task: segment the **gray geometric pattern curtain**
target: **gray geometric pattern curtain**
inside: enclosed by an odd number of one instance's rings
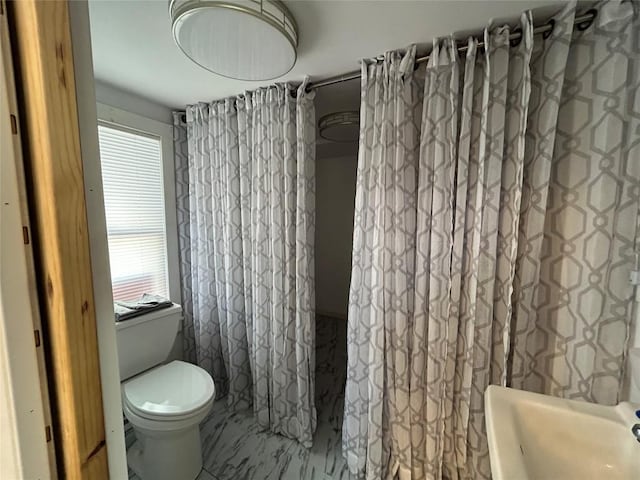
[[[588,29],[575,29],[575,2],[555,16],[553,30],[549,36],[534,36],[531,14],[522,14],[520,42],[509,41],[510,27],[486,27],[484,53],[471,38],[464,58],[460,58],[452,38],[436,40],[428,65],[413,74],[415,50],[387,54],[383,62],[363,64],[360,143],[349,314],[349,354],[342,445],[350,470],[367,478],[434,479],[491,478],[482,398],[488,384],[499,384],[563,397],[612,404],[619,400],[630,317],[632,287],[628,284],[640,207],[640,102],[640,23],[631,3],[614,1],[597,4],[598,17]]]
[[[636,2],[614,2],[598,4],[598,17],[593,26],[584,32],[575,29],[570,45],[559,110],[552,162],[544,168],[551,168],[544,220],[539,215],[537,222],[544,222],[544,235],[538,247],[540,273],[532,304],[522,303],[527,310],[534,308],[536,312],[535,330],[529,332],[525,327],[531,324],[526,315],[516,327],[513,352],[523,353],[519,371],[512,374],[513,384],[529,390],[606,404],[617,403],[622,374],[631,305],[632,288],[629,282],[629,274],[634,265],[640,234],[638,230],[640,182],[640,5]],[[533,250],[521,252],[518,266],[521,280],[528,278],[526,264],[530,262]],[[529,176],[527,202],[536,201],[540,193],[536,178]],[[549,94],[549,88],[543,84],[537,87],[536,100]],[[532,151],[527,160],[533,162],[538,154]]]
[[[177,158],[178,184],[188,178],[188,185],[178,185],[178,206],[181,223],[181,260],[186,323],[185,344],[188,355],[192,344],[196,362],[212,373],[219,396],[226,395],[229,406],[239,410],[253,406],[258,424],[310,446],[316,422],[314,399],[315,330],[314,305],[314,277],[315,139],[313,95],[305,93],[303,84],[298,90],[296,99],[287,85],[277,85],[245,94],[241,97],[187,107],[187,160]],[[183,225],[188,217],[188,233]],[[188,197],[188,206],[184,201],[185,191]]]
[[[173,112],[173,121],[174,151],[176,193],[177,221],[181,288],[181,304],[183,312],[183,323],[182,327],[184,359],[192,363],[197,364],[193,315],[191,269],[189,187],[189,167],[186,116],[184,112]],[[216,395],[219,396],[218,385],[216,381]]]
[[[383,470],[407,449],[410,420],[408,406],[409,325],[413,309],[413,298],[416,200],[416,179],[418,155],[420,105],[413,76],[415,46],[406,53],[392,52],[386,54],[383,64],[362,63],[362,100],[360,114],[360,141],[355,205],[352,270],[348,311],[348,362],[343,425],[343,450],[352,473],[366,471],[369,479],[387,478]]]

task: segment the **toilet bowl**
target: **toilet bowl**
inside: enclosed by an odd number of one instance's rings
[[[207,372],[195,365],[176,360],[166,364],[150,369],[122,383],[123,408],[126,418],[131,422],[138,442],[127,453],[128,464],[142,480],[156,480],[195,479],[202,468],[202,459],[199,424],[210,412],[213,402],[215,391],[213,380]]]

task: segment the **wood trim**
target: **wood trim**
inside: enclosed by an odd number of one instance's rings
[[[98,351],[98,346],[78,122],[68,4],[63,1],[22,0],[8,4],[16,69],[21,80],[17,85],[21,102],[23,142],[31,213],[36,225],[33,237],[36,254],[36,270],[45,330],[44,341],[48,351],[48,368],[53,387],[53,426],[59,461],[60,477],[71,479],[108,479],[108,473]]]

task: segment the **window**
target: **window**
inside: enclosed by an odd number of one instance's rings
[[[163,157],[162,138],[117,125],[100,123],[98,129],[110,265],[114,300],[135,300],[145,293],[155,294],[170,298],[168,264],[165,201],[165,191],[163,179]]]

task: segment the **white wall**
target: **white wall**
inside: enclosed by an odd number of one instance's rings
[[[96,79],[95,84],[95,91],[97,102],[103,104],[118,108],[144,117],[171,125],[173,124],[172,113],[171,109],[147,99],[100,81]]]
[[[316,233],[315,237],[316,309],[318,313],[346,319],[351,268],[352,241],[357,163],[357,154],[338,157],[318,158],[316,162]]]
[[[19,136],[12,133],[10,114],[18,112],[15,101],[14,71],[11,61],[7,20],[5,15],[0,17],[0,111],[0,257],[1,261],[0,278],[0,479],[19,479],[51,478],[52,472],[49,465],[47,441],[45,437],[46,411],[40,379],[34,332],[37,322],[37,305],[31,247],[24,244],[22,225],[29,225],[26,213],[25,187]]]
[[[124,480],[128,478],[126,458],[120,385],[112,295],[102,183],[97,132],[97,115],[92,62],[88,8],[86,1],[69,2],[79,125],[87,210],[97,328],[107,451],[110,479],[115,480]]]

